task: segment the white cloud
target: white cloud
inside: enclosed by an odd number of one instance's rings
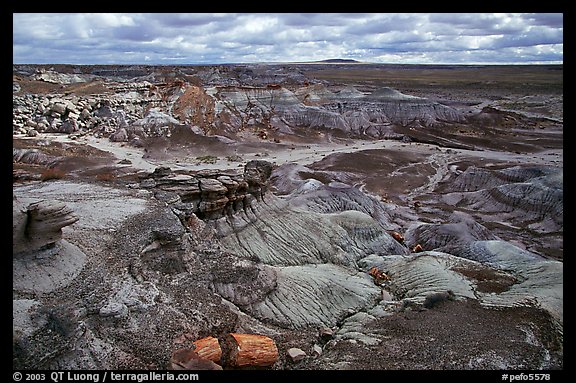
[[[13,63],[51,62],[86,63],[116,63],[161,62],[191,63],[210,62],[300,61],[342,57],[375,62],[444,63],[471,60],[487,60],[491,62],[563,62],[563,14],[502,14],[450,13],[418,14],[334,13],[210,14],[206,13],[194,14],[166,13],[152,14],[135,13],[125,14],[99,13],[75,14],[23,14],[13,14]]]

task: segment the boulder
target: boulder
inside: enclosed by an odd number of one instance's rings
[[[56,102],[52,104],[49,111],[57,113],[59,115],[63,115],[66,111],[66,104],[63,102]]]
[[[115,133],[114,133],[109,137],[110,141],[115,142],[127,142],[128,140],[128,134],[125,128],[120,128],[118,129],[117,129]]]
[[[134,122],[134,126],[141,126],[148,134],[157,135],[162,132],[158,128],[166,127],[177,124],[179,124],[179,121],[167,114],[162,112],[156,108],[151,108],[144,117]]]
[[[62,124],[59,129],[59,132],[63,133],[67,133],[69,134],[78,131],[78,124],[76,120],[74,119],[66,119]]]

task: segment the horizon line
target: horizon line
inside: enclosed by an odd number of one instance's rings
[[[335,65],[409,65],[464,66],[510,66],[515,65],[519,66],[526,65],[563,65],[563,61],[549,61],[521,62],[482,62],[460,63],[410,63],[388,62],[379,62],[359,61],[355,60],[351,61],[347,60],[342,61],[324,60],[316,61],[274,61],[252,62],[220,62],[176,63],[163,63],[137,62],[115,63],[81,63],[59,62],[39,63],[41,62],[13,62],[12,65],[80,65],[84,66],[109,65],[132,65],[155,66],[191,66],[214,65],[280,65],[297,64],[301,65],[312,64]]]

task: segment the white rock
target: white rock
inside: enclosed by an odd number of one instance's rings
[[[322,353],[322,347],[320,345],[316,344],[314,344],[312,350],[312,354],[315,356],[320,356]]]
[[[110,302],[99,310],[99,314],[104,317],[111,317],[120,318],[128,316],[128,308],[125,304],[117,302]]]

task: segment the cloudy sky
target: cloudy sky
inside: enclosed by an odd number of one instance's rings
[[[516,14],[476,13],[279,13],[235,14],[169,13],[78,13],[74,14],[40,13],[13,13],[13,63],[130,64],[184,64],[312,61],[339,58],[378,63],[459,64],[563,63],[563,13],[520,13]]]

